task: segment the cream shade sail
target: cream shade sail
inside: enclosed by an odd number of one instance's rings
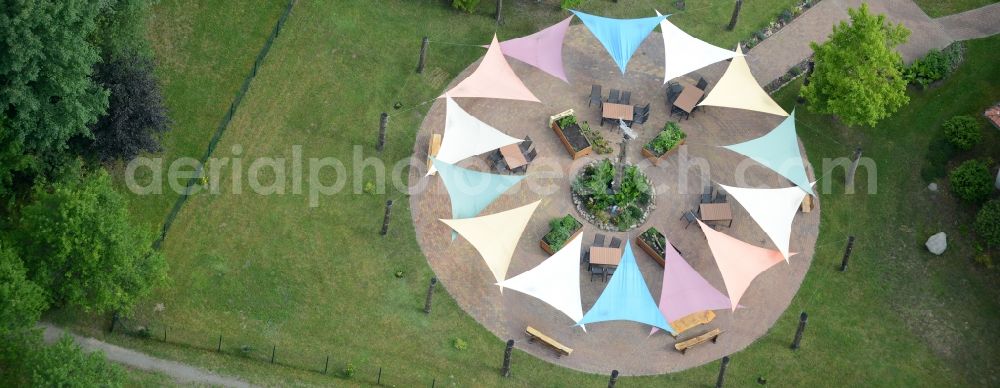
[[[440,219],[463,237],[480,253],[498,283],[505,280],[507,271],[518,242],[528,222],[541,201],[537,201],[527,205],[506,211],[479,217],[462,219]]]
[[[751,73],[741,48],[737,47],[729,67],[705,99],[698,106],[716,106],[751,110],[783,116],[789,116],[760,86]]]

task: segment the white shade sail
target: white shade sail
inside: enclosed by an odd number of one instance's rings
[[[793,187],[774,189],[766,189],[731,187],[719,184],[722,188],[738,201],[754,220],[769,237],[787,261],[790,256],[789,249],[792,225],[798,210],[806,193],[798,187]]]
[[[462,109],[451,97],[446,97],[446,110],[445,127],[440,149],[435,159],[451,164],[454,164],[466,158],[484,153],[507,145],[521,142],[522,140],[510,136],[483,122]],[[433,175],[437,168],[431,167],[427,175]]]
[[[506,277],[506,273],[511,261],[513,254],[527,224],[540,202],[540,200],[527,205],[506,211],[479,217],[462,219],[440,219],[468,241],[480,254],[493,274],[497,282],[502,282]]]
[[[498,283],[501,287],[512,289],[534,297],[548,304],[568,316],[575,323],[583,318],[583,314],[580,293],[580,273],[579,266],[582,244],[582,232],[553,255],[535,267],[514,277]]]
[[[670,80],[717,62],[734,57],[736,53],[732,51],[712,45],[689,35],[665,19],[660,24],[664,45],[665,60],[664,65],[664,84]],[[658,10],[656,15],[661,15]]]
[[[698,106],[716,106],[751,110],[783,116],[789,116],[760,86],[751,73],[741,48],[737,47],[732,60],[726,71],[705,99]]]

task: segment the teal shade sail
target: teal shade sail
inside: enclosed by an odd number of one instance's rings
[[[507,190],[520,182],[526,176],[520,175],[499,175],[475,171],[456,166],[436,159],[432,159],[449,195],[452,209],[452,219],[458,219],[471,218],[476,216]]]
[[[794,122],[795,115],[794,111],[780,124],[766,135],[745,142],[723,147],[735,152],[742,154],[782,175],[808,194],[813,195],[812,185],[808,179],[800,150]]]

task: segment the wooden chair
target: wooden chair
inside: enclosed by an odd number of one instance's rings
[[[684,354],[685,354],[687,349],[710,340],[714,343],[716,343],[719,336],[722,332],[721,329],[716,328],[712,330],[690,339],[680,342],[675,343],[674,348]]]
[[[622,240],[614,236],[611,240],[610,244],[610,248],[614,248],[616,249],[621,248]]]
[[[566,346],[541,333],[541,332],[531,326],[527,326],[525,332],[529,337],[529,342],[538,341],[554,350],[558,358],[564,355],[569,356],[573,351],[573,349]]]
[[[629,91],[623,91],[619,100],[619,103],[625,105],[629,105],[630,103],[630,98],[631,92]]]
[[[617,104],[619,101],[619,90],[615,89],[611,89],[609,93],[609,98],[605,101],[609,103],[613,103]]]
[[[596,102],[600,108],[602,101],[602,89],[601,85],[592,85],[592,88],[589,101],[588,106],[592,106],[592,104]]]

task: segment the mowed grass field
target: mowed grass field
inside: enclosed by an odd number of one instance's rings
[[[231,167],[223,167],[220,195],[197,194],[185,205],[163,245],[173,280],[135,310],[138,320],[152,325],[154,337],[166,326],[170,340],[214,349],[221,334],[226,355],[124,336],[105,336],[112,341],[269,385],[306,384],[369,385],[381,366],[385,384],[419,386],[432,383],[460,386],[600,386],[608,377],[570,371],[516,351],[513,378],[497,376],[504,343],[460,310],[439,286],[432,315],[421,312],[430,271],[416,243],[405,198],[401,193],[354,194],[355,176],[345,177],[348,189],[309,208],[307,195],[256,195],[243,185],[243,195],[232,194]],[[994,64],[1000,39],[972,42],[967,63],[938,89],[911,93],[912,103],[877,129],[845,129],[825,117],[798,110],[800,132],[814,166],[822,166],[822,158],[848,156],[859,143],[880,164],[876,195],[843,195],[842,176],[834,175],[834,194],[823,196],[823,220],[814,263],[796,299],[768,335],[734,356],[726,379],[735,386],[749,385],[761,375],[773,386],[923,386],[995,384],[997,351],[987,345],[998,321],[995,282],[972,265],[967,228],[969,208],[935,210],[952,202],[945,192],[928,198],[917,167],[923,163],[932,132],[951,114],[972,113],[1000,97],[992,83],[1000,77]],[[292,146],[301,145],[304,158],[333,156],[345,161],[350,172],[355,146],[373,158],[379,112],[391,111],[388,145],[380,157],[391,163],[409,156],[426,105],[416,105],[436,97],[447,82],[484,52],[481,48],[432,43],[426,74],[413,74],[420,38],[467,44],[487,43],[494,30],[504,39],[534,32],[567,16],[550,5],[516,1],[505,2],[507,23],[497,30],[483,3],[481,15],[460,14],[438,1],[299,1],[214,156],[244,159],[243,172],[256,157],[292,157]],[[177,74],[168,84],[168,99],[175,121],[192,120],[190,126],[175,126],[173,155],[199,156],[283,5],[275,2],[258,11],[240,3],[199,3],[204,8],[166,1],[157,6],[157,14],[204,21],[205,36],[170,39],[189,54],[202,47],[231,47],[223,37],[260,38],[199,69],[186,60],[173,65],[161,59],[161,72]],[[738,32],[725,33],[732,2],[688,2],[688,12],[675,14],[671,20],[694,35],[727,47],[768,21],[793,1],[758,1],[746,3]],[[679,374],[621,378],[621,386],[708,385],[714,382],[718,361]],[[667,8],[668,2],[590,2],[584,2],[584,11],[620,17],[647,16],[654,5]],[[944,257],[933,257],[922,248],[923,239],[941,227],[958,238]],[[173,200],[135,198],[135,211],[148,222],[160,222]],[[236,356],[245,345],[251,358],[269,359],[273,344],[278,362],[323,368],[325,355],[331,356],[329,377]],[[787,350],[800,311],[810,312],[810,322],[801,351]],[[836,271],[848,234],[859,237],[849,272]],[[378,236],[385,199],[396,199],[389,236]],[[107,322],[75,314],[77,326],[95,336]],[[798,84],[776,95],[783,106],[791,110]],[[357,371],[351,380],[335,377],[350,363]],[[997,149],[996,131],[988,133],[986,153]],[[185,92],[193,99],[210,92],[216,94],[201,103],[186,101]],[[153,33],[177,26],[153,22]],[[457,337],[469,343],[464,351],[452,345]],[[190,82],[189,89],[169,90],[180,82]],[[188,133],[200,123],[207,125],[205,132]],[[327,171],[322,178],[328,184],[337,177]],[[371,168],[358,181],[373,180]],[[405,106],[397,112],[390,107],[398,100]],[[262,183],[275,178],[265,170]],[[209,59],[190,54],[188,61]]]
[[[914,0],[930,17],[935,18],[971,10],[997,2],[996,0],[949,0],[945,1],[939,0]]]

